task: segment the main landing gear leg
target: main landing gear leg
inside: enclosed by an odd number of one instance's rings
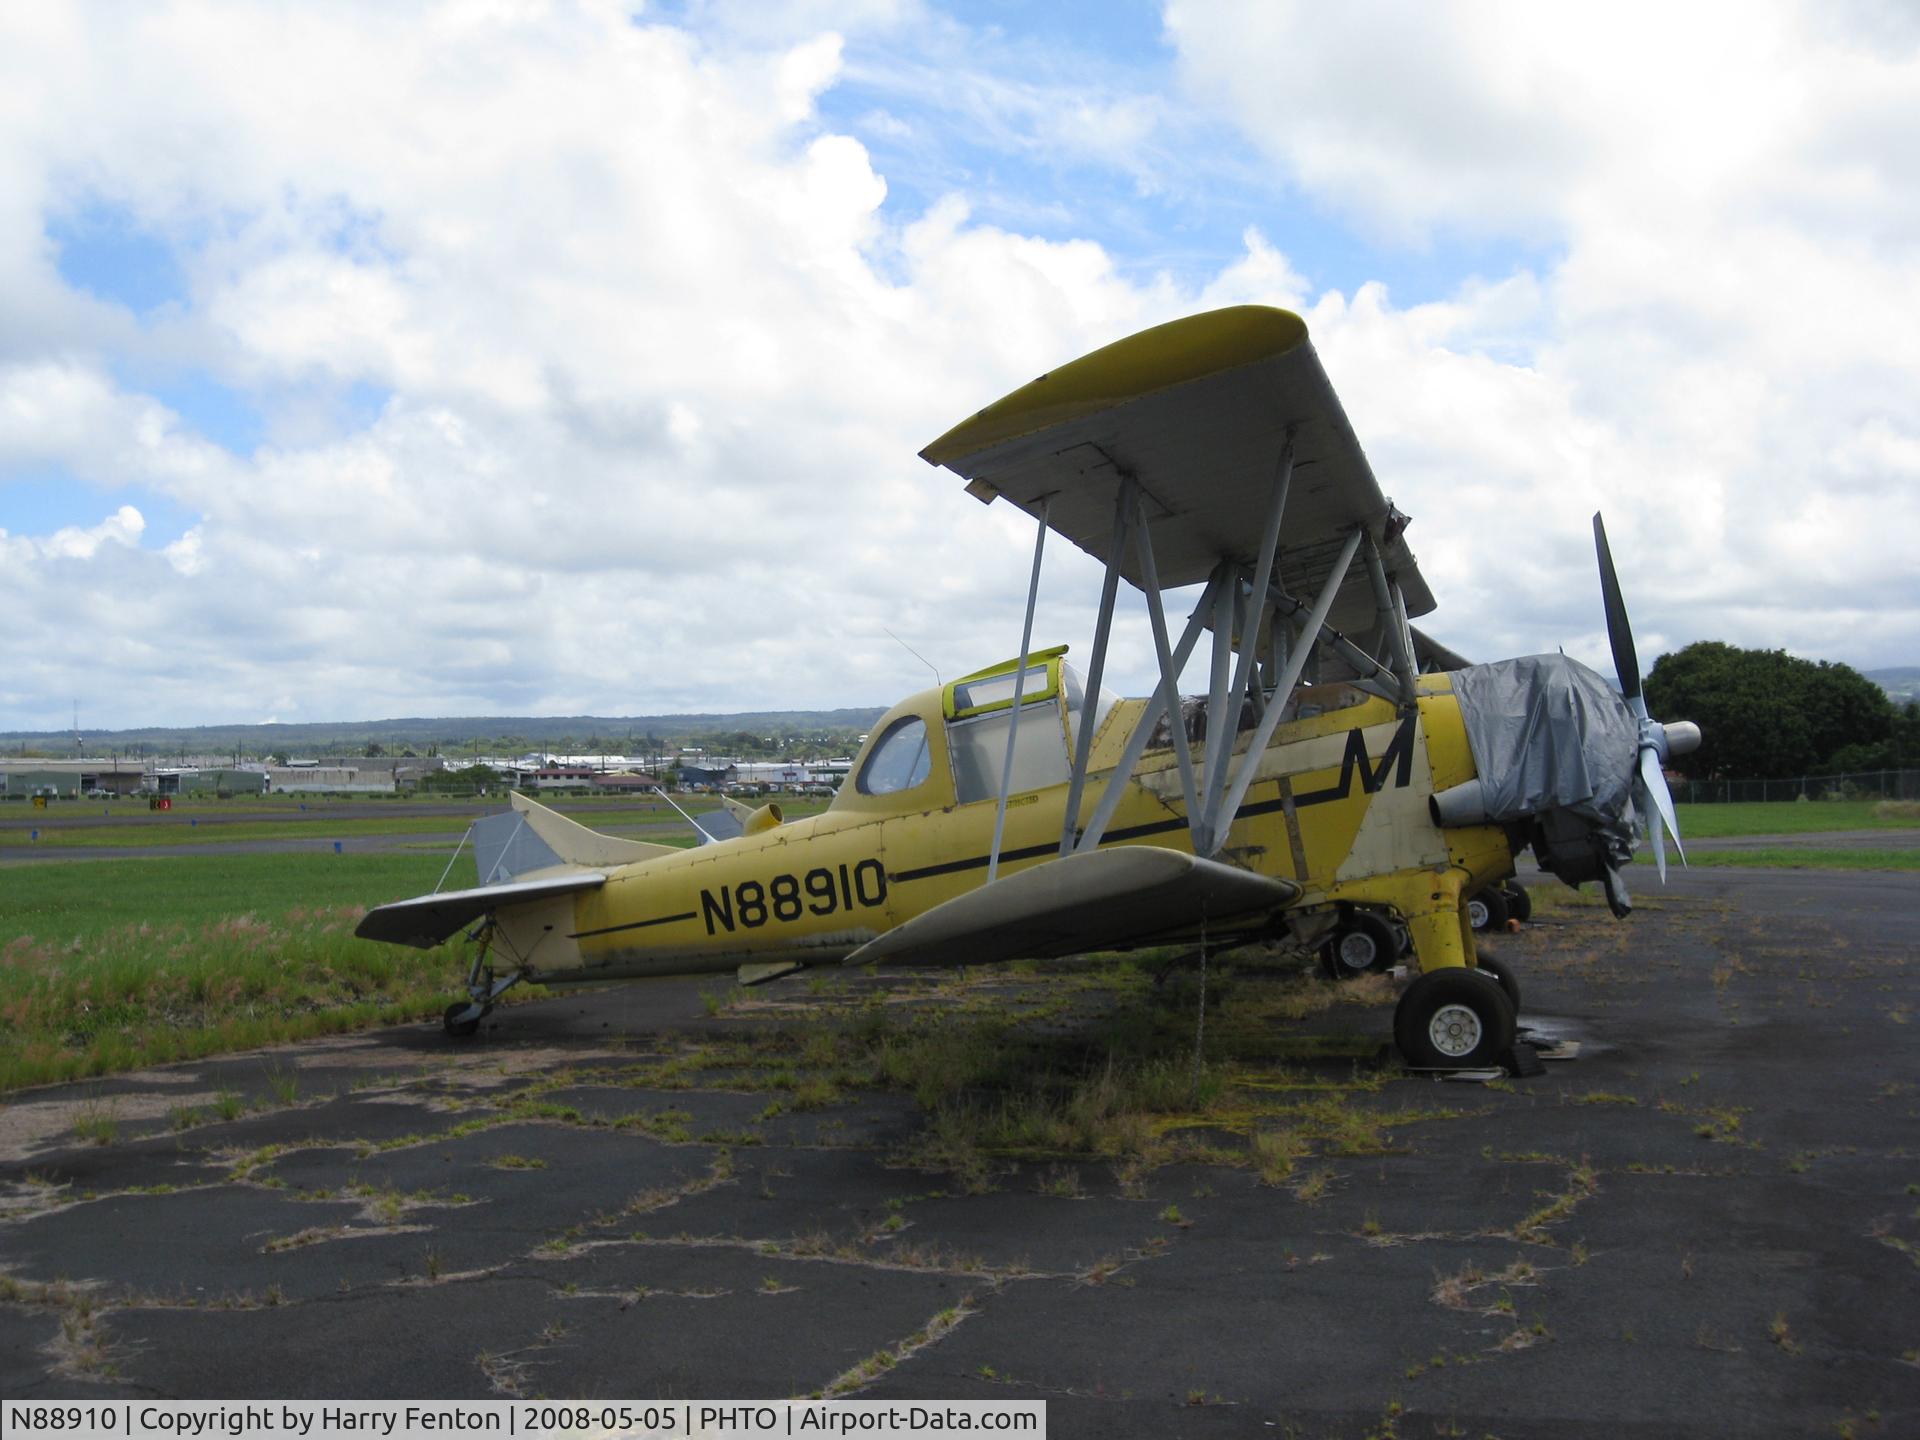
[[[470,936],[480,944],[466,982],[469,1000],[450,1004],[443,1014],[443,1025],[448,1037],[461,1039],[473,1036],[499,996],[523,978],[525,971],[517,968],[504,977],[496,979],[493,967],[488,963],[493,935],[493,923],[491,919]]]
[[[1467,1069],[1497,1066],[1511,1050],[1515,1033],[1515,1002],[1493,973],[1476,966],[1477,954],[1471,922],[1461,899],[1462,872],[1423,877],[1421,889],[1404,909],[1421,973],[1402,995],[1395,1013],[1395,1039],[1406,1061],[1418,1068]]]

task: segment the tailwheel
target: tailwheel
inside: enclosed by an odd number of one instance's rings
[[[1495,977],[1454,965],[1418,977],[1403,995],[1396,1011],[1394,1029],[1396,1043],[1409,1064],[1417,1068],[1478,1069],[1501,1065],[1511,1050],[1516,1030],[1515,1008]]]
[[[1392,966],[1403,947],[1393,928],[1382,916],[1363,910],[1354,910],[1344,915],[1320,951],[1322,966],[1327,976],[1336,980],[1353,979],[1365,974],[1383,972]]]
[[[450,1004],[443,1013],[443,1026],[448,1037],[459,1039],[469,1038],[477,1033],[481,1023],[492,1010],[499,995],[522,980],[528,971],[518,967],[502,979],[497,979],[489,959],[496,932],[496,919],[489,913],[482,923],[469,932],[467,938],[476,944],[476,952],[466,980],[467,1001]]]

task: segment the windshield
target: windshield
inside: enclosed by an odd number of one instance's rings
[[[874,747],[862,770],[856,786],[861,793],[872,795],[886,795],[916,788],[926,780],[930,772],[930,757],[926,725],[920,718],[908,716],[896,721]]]
[[[1085,701],[1085,688],[1079,672],[1072,666],[1062,662],[1061,668],[1062,684],[1066,696],[1068,737],[1077,737],[1079,724]],[[1120,698],[1104,681],[1093,718],[1093,727],[1096,732]]]

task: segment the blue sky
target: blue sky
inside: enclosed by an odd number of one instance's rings
[[[937,6],[938,25],[850,30],[840,79],[819,96],[817,130],[858,137],[888,185],[883,214],[895,225],[910,224],[946,194],[965,194],[976,222],[1060,241],[1095,240],[1123,273],[1144,284],[1161,275],[1197,288],[1240,248],[1247,227],[1257,227],[1316,292],[1382,284],[1400,306],[1442,299],[1473,275],[1503,275],[1542,259],[1510,240],[1443,233],[1412,245],[1385,243],[1288,181],[1231,123],[1186,95],[1155,4],[977,4]],[[83,193],[45,219],[59,277],[76,291],[122,308],[146,332],[181,322],[193,309],[191,276],[214,232],[236,222],[230,215],[168,234],[124,205]],[[243,458],[284,428],[352,430],[375,420],[391,392],[373,383],[264,386],[180,359],[151,344],[113,358],[115,379],[167,406],[199,436]],[[35,535],[98,520],[99,491],[59,465],[0,465],[0,529]],[[1059,144],[1050,127],[1061,109],[1087,99],[1150,102],[1163,135],[1124,157]],[[144,543],[159,546],[180,538],[198,516],[149,486],[117,488],[115,501],[134,504],[148,520]],[[675,19],[712,39],[726,30],[704,6],[656,5],[641,13],[641,24]],[[345,256],[367,245],[370,224],[344,225],[333,247]],[[989,84],[1006,86],[1023,108],[997,109]]]
[[[1565,648],[1605,668],[1588,526],[1604,508],[1645,656],[1706,637],[1872,666],[1914,662],[1920,586],[1902,538],[1920,525],[1920,235],[1910,137],[1920,126],[1920,34],[1796,0],[1689,9],[1289,3],[789,3],[461,8],[153,1],[26,12],[0,55],[0,186],[0,588],[20,662],[0,682],[0,729],[61,721],[75,694],[96,723],[460,713],[736,710],[888,702],[925,676],[888,629],[951,673],[993,661],[1016,643],[1026,543],[1012,519],[966,501],[914,457],[928,438],[1038,372],[1127,333],[1215,303],[1296,305],[1441,601],[1425,628],[1473,658]],[[1086,558],[1062,546],[1043,590],[1042,636],[1086,646],[1096,579]],[[1148,684],[1146,644],[1131,632],[1114,662],[1122,687]],[[76,622],[97,639],[86,669],[67,640]]]

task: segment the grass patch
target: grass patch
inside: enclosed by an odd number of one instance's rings
[[[429,856],[341,856],[322,854],[224,856],[217,871],[191,858],[35,864],[9,870],[7,907],[0,921],[0,1022],[12,1039],[0,1054],[0,1091],[437,1015],[469,960],[462,940],[425,954],[357,939],[351,932],[368,906],[432,889],[446,862]],[[448,884],[474,883],[469,862]],[[278,1098],[292,1104],[296,1085],[289,1077]]]
[[[1780,801],[1722,804],[1686,804],[1675,806],[1682,836],[1688,839],[1816,833],[1883,828],[1911,828],[1920,822],[1920,806],[1907,815],[1887,808],[1900,802],[1852,801]]]
[[[1688,855],[1688,864],[1694,867],[1707,867],[1905,871],[1920,870],[1920,849],[1903,850],[1879,848],[1816,849],[1810,847],[1770,847],[1736,850],[1696,850]],[[1653,864],[1650,852],[1643,850],[1636,858],[1636,863],[1649,866]]]
[[[1151,1169],[1180,1160],[1253,1170],[1262,1183],[1318,1200],[1334,1178],[1329,1170],[1301,1168],[1308,1158],[1377,1155],[1395,1149],[1394,1128],[1457,1113],[1389,1110],[1367,1103],[1384,1082],[1381,1072],[1346,1064],[1333,1074],[1317,1047],[1318,1073],[1286,1066],[1299,1057],[1289,1021],[1337,1006],[1371,1006],[1391,1002],[1391,986],[1334,986],[1290,972],[1222,970],[1209,979],[1205,1059],[1195,1064],[1193,1014],[1199,995],[1191,977],[1175,975],[1158,987],[1125,961],[1099,970],[1117,1003],[1073,1043],[1025,1032],[994,1016],[958,1023],[948,1017],[895,1027],[874,1042],[876,1082],[913,1093],[929,1117],[902,1158],[908,1163],[948,1173],[969,1193],[991,1188],[1017,1161],[1043,1162],[1038,1188],[1050,1194],[1070,1163],[1099,1160],[1110,1164],[1123,1193],[1133,1195]],[[1369,1058],[1381,1048],[1375,1037],[1366,1046]]]

